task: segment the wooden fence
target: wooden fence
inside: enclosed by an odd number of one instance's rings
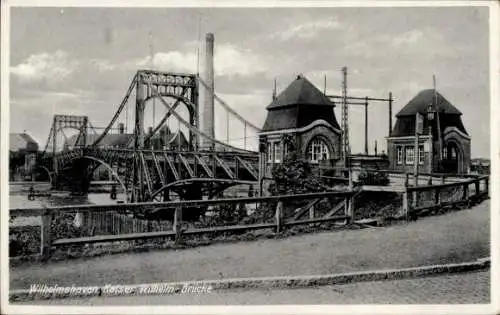
[[[263,197],[234,198],[211,200],[196,200],[123,204],[66,206],[29,209],[10,209],[10,217],[42,216],[40,253],[43,260],[49,257],[53,247],[110,242],[140,240],[159,238],[169,238],[177,242],[181,241],[183,236],[233,232],[240,232],[271,229],[280,234],[286,227],[331,222],[351,223],[354,219],[356,196],[365,191],[375,191],[396,192],[402,195],[402,203],[399,218],[404,219],[418,215],[427,210],[440,209],[461,204],[469,205],[488,196],[489,176],[478,176],[457,182],[445,183],[443,176],[439,184],[419,186],[406,186],[401,188],[364,186],[343,191],[332,191],[317,193]],[[270,221],[247,224],[237,224],[183,229],[183,211],[188,208],[228,205],[241,205],[244,204],[268,204],[275,217]],[[89,225],[95,227],[91,236],[52,239],[53,219],[59,216],[87,212],[86,220],[95,221]],[[138,211],[145,211],[150,209],[170,209],[174,210],[173,221],[153,229],[147,221],[128,217],[120,213]],[[289,207],[292,202],[307,203],[294,211],[292,216],[284,217],[285,207]],[[325,212],[319,213],[317,207],[321,200],[335,200]],[[352,175],[348,186],[352,187]],[[111,231],[112,235],[102,235]],[[112,227],[108,227],[111,219]],[[302,219],[305,215],[309,219]]]
[[[281,233],[286,226],[304,225],[331,222],[342,222],[347,225],[353,216],[353,199],[358,190],[348,190],[344,191],[333,191],[317,193],[263,197],[235,198],[211,200],[196,200],[123,204],[97,205],[64,206],[47,208],[17,209],[9,209],[10,217],[41,216],[41,241],[40,252],[42,260],[50,257],[53,247],[62,246],[88,244],[108,242],[140,240],[159,238],[172,238],[177,243],[182,240],[182,236],[268,229],[273,229],[277,233]],[[112,216],[116,216],[116,212],[135,211],[142,211],[159,208],[166,209],[171,208],[175,209],[172,228],[165,231],[143,232],[130,233],[130,229],[117,235],[102,235],[56,239],[52,240],[52,229],[56,228],[53,223],[54,218],[65,214],[88,213],[97,216],[115,212]],[[266,222],[254,224],[249,224],[222,226],[203,228],[183,229],[182,224],[183,209],[195,207],[226,205],[257,204],[267,203],[275,209],[273,222]],[[309,200],[319,200],[327,198],[334,198],[343,200],[340,207],[336,205],[337,211],[324,214],[319,217],[314,214],[314,204],[306,209],[310,214],[307,220],[288,219],[284,217],[285,204],[295,201],[303,202]],[[342,215],[335,215],[342,211]],[[102,226],[100,230],[107,230]]]

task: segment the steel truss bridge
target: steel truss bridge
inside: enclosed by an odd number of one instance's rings
[[[134,202],[168,200],[170,191],[177,193],[181,199],[200,199],[204,196],[211,198],[231,186],[243,184],[252,185],[257,184],[262,177],[262,166],[259,162],[259,153],[229,145],[199,130],[199,89],[201,85],[226,110],[226,117],[232,116],[243,124],[246,139],[248,130],[259,131],[257,127],[234,111],[211,90],[198,75],[147,70],[139,70],[134,76],[126,93],[111,120],[101,133],[97,133],[96,129],[89,121],[88,116],[55,115],[52,124],[42,158],[37,161],[37,166],[47,171],[55,188],[70,186],[72,190],[87,192],[93,172],[100,166],[108,170],[127,197],[127,201]],[[154,150],[148,144],[160,131],[171,115],[189,130],[186,148]],[[133,137],[128,145],[112,148],[103,144],[104,140],[111,130],[116,129],[121,116],[128,115],[127,105],[135,93]],[[146,102],[151,99],[157,99],[166,108],[166,112],[150,133],[145,132],[144,117]],[[75,129],[78,133],[74,146],[58,151],[58,136],[68,128]],[[189,119],[184,119],[176,110],[182,104],[187,108]]]

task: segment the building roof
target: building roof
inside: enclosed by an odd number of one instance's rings
[[[417,112],[421,114],[426,114],[427,112],[428,105],[434,103],[434,89],[427,89],[421,91],[406,105],[402,108],[396,116],[404,116],[415,115]],[[437,104],[439,112],[442,113],[456,115],[461,115],[462,113],[446,99],[443,95],[436,91],[437,97]]]
[[[423,126],[425,131],[431,129],[433,134],[437,134],[437,118],[430,122],[427,118],[427,109],[428,105],[433,103],[434,99],[434,89],[428,89],[420,92],[396,115],[397,119],[394,127],[390,135],[394,137],[407,136],[414,136],[415,132],[415,115],[417,112],[423,115],[424,122]],[[436,92],[440,124],[440,131],[442,132],[449,127],[457,127],[462,133],[468,134],[462,122],[461,117],[462,113],[447,100],[438,92]]]
[[[99,145],[106,147],[129,147],[134,144],[132,142],[134,135],[132,134],[108,134],[100,141]],[[75,134],[68,138],[65,145],[72,147],[76,146],[76,141],[79,134]],[[90,145],[96,140],[97,140],[100,135],[96,134],[88,134],[86,138],[86,145]]]
[[[391,133],[391,137],[414,136],[415,134],[415,116],[409,115],[411,116],[401,116],[397,117],[396,123]],[[442,134],[447,127],[455,127],[465,134],[468,134],[462,122],[460,115],[452,114],[444,114],[440,113],[439,117],[440,121],[440,129]],[[432,134],[437,135],[437,121],[435,118],[432,122],[428,120],[426,116],[424,116],[424,122],[423,126],[425,134],[431,127]]]
[[[9,151],[17,151],[22,150],[37,151],[38,149],[38,144],[31,136],[26,133],[10,133],[9,136]]]
[[[318,105],[334,107],[334,103],[318,89],[308,80],[300,74],[293,82],[272,101],[270,105],[267,106],[267,110],[294,105]]]
[[[309,81],[304,77],[299,75],[267,108],[268,112],[262,131],[269,131],[301,128],[309,125],[315,121],[319,120],[323,120],[327,122],[335,128],[339,129],[338,123],[335,117],[334,109],[334,104],[318,89]]]

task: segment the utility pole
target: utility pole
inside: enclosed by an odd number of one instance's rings
[[[154,70],[154,58],[153,39],[152,32],[150,29],[149,34],[149,46],[150,60],[150,64],[151,70]],[[152,110],[153,119],[152,126],[153,126],[157,125],[155,123],[155,99],[153,96],[153,112]],[[152,147],[153,141],[152,142],[152,137],[151,135],[150,142],[150,147]],[[153,88],[153,87],[154,86],[150,87]]]
[[[344,166],[346,167],[348,166],[349,146],[349,141],[348,118],[348,113],[347,90],[347,67],[343,67],[342,70],[343,79],[342,80],[342,120],[343,142],[343,158]]]
[[[392,92],[389,92],[389,98],[388,102],[389,108],[389,125],[388,135],[390,138],[392,131],[392,102],[393,104]]]
[[[365,155],[368,155],[368,99],[366,96],[364,105],[365,117],[365,140],[364,147]]]

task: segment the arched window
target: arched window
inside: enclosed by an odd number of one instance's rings
[[[330,159],[330,154],[327,143],[323,140],[320,138],[314,138],[310,143],[307,149],[307,158],[310,162],[314,163],[318,163],[319,161],[324,160]]]

